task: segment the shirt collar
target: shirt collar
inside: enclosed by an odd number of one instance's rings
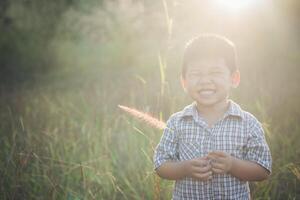
[[[235,101],[229,100],[229,107],[227,111],[225,112],[224,117],[224,118],[228,116],[235,116],[239,117],[243,119],[244,118],[242,110],[239,105],[234,102]],[[182,117],[191,116],[197,116],[196,102],[193,102],[193,103],[189,105],[184,108],[181,115]]]
[[[185,107],[182,112],[181,117],[192,116],[193,116],[195,112],[197,112],[196,106],[196,102],[193,102],[193,103]]]
[[[229,100],[229,107],[227,111],[225,113],[224,117],[231,116],[235,116],[239,117],[243,119],[244,117],[243,112],[240,106],[232,100]]]

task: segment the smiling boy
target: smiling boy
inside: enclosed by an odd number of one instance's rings
[[[155,170],[160,177],[171,180],[176,180],[173,196],[173,200],[182,199],[250,199],[250,193],[248,181],[260,181],[266,179],[271,172],[272,161],[270,151],[265,139],[262,126],[252,114],[241,109],[237,103],[229,99],[230,89],[238,87],[240,80],[240,74],[236,64],[236,56],[234,44],[224,37],[212,34],[204,34],[190,41],[185,48],[182,70],[182,84],[185,91],[194,101],[191,105],[186,106],[183,110],[172,115],[167,122],[167,126],[159,143],[156,148],[154,155]]]

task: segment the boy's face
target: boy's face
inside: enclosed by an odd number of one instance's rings
[[[213,58],[209,59],[201,59],[201,60],[189,63],[184,77],[182,77],[182,83],[185,90],[190,95],[192,99],[196,101],[199,106],[212,106],[217,104],[222,103],[227,100],[231,87],[237,87],[239,83],[240,79],[240,75],[238,71],[231,73],[229,69],[226,64],[225,60],[221,58],[220,59]]]

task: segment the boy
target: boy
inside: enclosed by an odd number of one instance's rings
[[[238,104],[229,99],[230,89],[238,87],[240,80],[240,75],[236,65],[236,56],[234,44],[224,37],[207,33],[198,37],[189,42],[184,52],[182,72],[182,85],[187,94],[195,101],[181,111],[172,115],[169,119],[160,142],[156,148],[154,155],[155,170],[160,177],[171,180],[176,180],[173,196],[173,200],[182,199],[250,199],[250,194],[248,181],[260,181],[266,179],[271,172],[271,155],[264,137],[264,133],[261,125],[253,115],[241,109]]]

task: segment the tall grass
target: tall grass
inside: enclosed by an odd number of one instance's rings
[[[0,92],[0,199],[170,199],[173,182],[160,179],[154,172],[152,162],[153,150],[162,135],[161,131],[131,117],[121,111],[117,105],[124,105],[148,113],[165,122],[169,116],[190,102],[181,88],[179,79],[180,63],[180,43],[200,32],[220,30],[218,33],[226,33],[221,27],[215,28],[205,21],[212,18],[211,14],[205,17],[205,8],[200,8],[199,22],[194,23],[194,15],[199,12],[198,8],[192,11],[191,6],[178,5],[170,8],[170,1],[165,0],[158,2],[161,9],[151,13],[151,8],[143,13],[143,8],[138,5],[134,6],[116,8],[114,3],[101,10],[94,9],[87,17],[75,10],[66,11],[62,25],[57,28],[51,47],[57,57],[54,63],[60,69],[46,76],[44,84],[17,89],[13,91],[6,90]],[[237,27],[235,23],[228,25],[228,29],[239,29],[240,40],[245,41],[239,43],[241,52],[240,61],[246,68],[241,68],[242,76],[241,88],[234,92],[232,98],[240,103],[242,107],[256,115],[263,124],[273,157],[273,172],[269,180],[251,184],[252,196],[256,199],[300,199],[300,156],[299,95],[294,93],[299,87],[298,67],[300,57],[295,53],[294,67],[290,62],[275,64],[271,61],[279,56],[263,54],[268,50],[257,48],[253,51],[252,46],[268,41],[257,33],[251,32],[253,28],[260,30],[260,26]],[[270,64],[273,68],[262,68],[266,64]],[[259,62],[260,57],[268,61]],[[272,49],[272,45],[268,44],[268,49]],[[236,34],[227,32],[229,36]],[[289,88],[283,90],[283,85]],[[184,13],[184,20],[180,17]]]
[[[0,128],[1,138],[1,161],[0,165],[1,181],[0,194],[2,199],[166,199],[170,198],[173,182],[160,179],[154,172],[152,161],[153,149],[158,142],[161,135],[161,131],[136,120],[125,114],[117,107],[117,100],[102,94],[112,93],[111,87],[106,89],[94,87],[93,89],[83,88],[64,90],[60,92],[40,89],[19,91],[1,98],[1,124]],[[294,199],[299,197],[299,151],[297,146],[299,139],[299,126],[292,120],[284,126],[267,118],[263,120],[267,139],[270,145],[274,162],[272,175],[269,180],[251,185],[253,197],[259,199],[279,199],[283,198]],[[177,101],[166,105],[165,116],[180,109],[185,100]],[[150,95],[142,97],[135,89],[126,91],[134,96],[136,102],[142,98],[151,99]],[[250,108],[261,118],[264,114],[263,108],[256,106]],[[170,96],[180,95],[174,91],[170,91]],[[171,97],[164,96],[168,101],[172,101]],[[159,112],[152,114],[158,118]],[[289,126],[289,132],[283,133]],[[146,110],[142,106],[139,110]]]
[[[169,190],[168,186],[158,185],[159,179],[154,175],[152,163],[152,153],[157,141],[160,131],[150,128],[131,119],[123,113],[117,106],[118,99],[113,99],[114,94],[107,96],[102,94],[117,92],[95,87],[94,89],[83,88],[58,91],[48,91],[41,88],[30,90],[17,91],[9,96],[3,95],[1,99],[1,134],[1,186],[0,193],[1,199],[67,199],[141,199],[166,198],[170,193],[160,194],[161,190]],[[134,94],[133,90],[128,93]]]

